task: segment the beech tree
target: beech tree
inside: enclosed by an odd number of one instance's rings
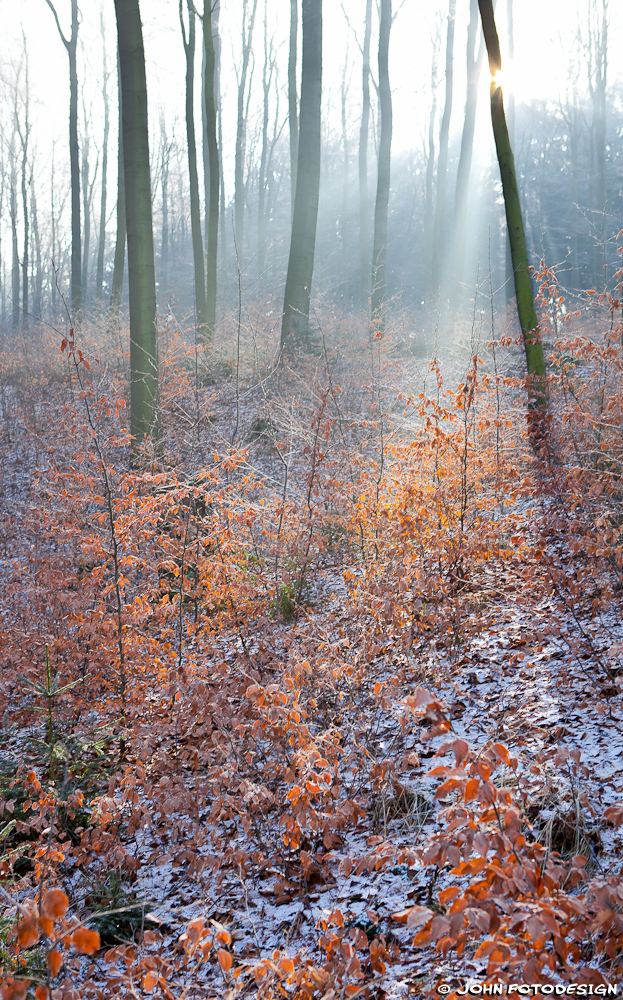
[[[392,130],[392,103],[389,76],[389,42],[392,19],[391,0],[381,0],[378,57],[379,95],[381,126],[379,147],[377,189],[375,209],[371,291],[371,308],[372,332],[383,332],[385,323],[386,269],[391,150]]]
[[[191,228],[193,252],[196,323],[198,339],[203,340],[205,336],[206,312],[206,292],[204,268],[203,242],[201,228],[201,220],[194,115],[195,42],[196,38],[195,23],[195,10],[192,0],[187,0],[189,25],[187,36],[183,12],[183,0],[179,0],[179,16],[186,61],[186,124],[189,177]]]
[[[297,347],[310,346],[309,319],[310,301],[314,264],[320,177],[322,57],[322,0],[303,0],[302,15],[303,37],[301,98],[296,189],[281,331],[281,349],[290,352]]]
[[[71,185],[71,224],[72,238],[71,261],[71,303],[74,322],[82,305],[82,268],[81,235],[80,182],[78,131],[77,43],[79,24],[79,16],[77,0],[71,0],[71,33],[67,38],[62,30],[57,12],[52,0],[45,0],[53,14],[60,37],[68,53],[70,82],[69,134]]]
[[[544,407],[546,400],[546,370],[543,349],[539,334],[532,286],[529,269],[527,249],[512,147],[505,117],[503,95],[500,79],[502,64],[499,41],[494,17],[493,0],[478,0],[491,77],[490,95],[492,124],[502,184],[509,238],[511,250],[518,315],[524,343],[528,374],[531,378],[530,389],[531,403]]]
[[[219,217],[219,200],[221,177],[219,151],[217,140],[217,113],[215,92],[216,86],[216,58],[211,0],[204,0],[203,26],[205,59],[204,88],[204,98],[209,171],[207,242],[206,313],[205,343],[210,344],[214,341],[216,322],[218,231]],[[218,15],[218,2],[216,6]]]
[[[115,0],[122,102],[122,129],[128,257],[130,322],[130,374],[131,426],[133,453],[136,458],[140,445],[146,436],[158,441],[159,432],[157,403],[158,387],[158,362],[156,316],[156,289],[153,233],[145,62],[139,0]]]

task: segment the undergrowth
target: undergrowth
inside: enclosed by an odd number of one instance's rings
[[[473,324],[462,348],[424,364],[392,350],[391,336],[363,343],[360,355],[326,338],[323,354],[294,369],[261,367],[264,344],[238,379],[234,359],[205,357],[170,328],[161,337],[162,452],[129,466],[127,359],[86,333],[61,353],[53,337],[41,332],[36,358],[6,343],[0,361],[3,440],[1,676],[0,829],[2,999],[137,996],[373,997],[418,948],[441,959],[480,961],[490,981],[605,983],[621,974],[623,883],[618,872],[599,868],[600,826],[622,824],[623,806],[612,806],[597,818],[581,788],[580,761],[558,746],[556,767],[567,767],[573,805],[550,794],[550,822],[540,819],[546,799],[547,754],[536,759],[498,738],[441,741],[465,707],[458,681],[452,705],[438,695],[497,604],[508,598],[527,609],[551,601],[551,632],[589,673],[597,697],[612,707],[621,696],[618,660],[597,646],[593,621],[620,608],[623,522],[623,328],[619,298],[588,295],[575,312],[564,312],[555,271],[543,263],[537,280],[551,371],[547,433],[536,450],[529,441],[517,343]],[[342,881],[385,870],[404,880],[404,904],[382,914],[357,894],[321,912],[302,944],[302,924],[318,901]],[[250,891],[285,907],[300,902],[297,916],[278,930],[279,945],[267,952],[250,910]],[[161,868],[193,885],[193,903],[170,903],[156,876]],[[436,989],[433,972],[416,981],[421,993]],[[430,770],[428,758],[453,753],[455,760]],[[508,654],[508,669],[521,670],[524,652]],[[219,902],[227,886],[237,907]]]

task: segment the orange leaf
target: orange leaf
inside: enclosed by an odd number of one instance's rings
[[[93,954],[100,948],[100,937],[99,932],[86,929],[88,928],[81,927],[72,934],[72,943],[77,952],[81,954]]]
[[[152,993],[158,983],[158,974],[153,971],[149,971],[143,978],[142,983],[142,987],[145,992]]]
[[[40,909],[41,915],[48,918],[55,920],[61,919],[68,910],[69,902],[67,895],[62,890],[56,889],[51,889],[45,893]]]
[[[17,934],[20,947],[24,949],[30,948],[39,941],[39,932],[35,918],[32,916],[27,916],[18,923]]]
[[[228,972],[231,968],[233,963],[232,957],[230,953],[223,949],[219,949],[217,953],[219,964],[221,968],[224,972]]]
[[[47,987],[48,986],[40,985],[35,989],[35,996],[36,1000],[49,1000],[49,991]]]
[[[491,748],[491,750],[497,758],[503,761],[506,765],[510,765],[510,756],[507,748],[503,744],[499,743],[495,743]]]
[[[28,987],[30,984],[30,980],[16,980],[13,976],[8,976],[4,981],[0,989],[0,994],[1,1000],[25,1000]]]
[[[222,944],[227,945],[231,944],[231,935],[227,930],[223,929],[215,935],[215,939],[218,943]]]
[[[47,963],[52,975],[53,976],[57,976],[63,964],[63,958],[59,951],[55,949],[48,954]]]
[[[280,971],[287,975],[291,975],[294,971],[294,964],[292,960],[288,958],[284,958],[280,960],[278,967]]]

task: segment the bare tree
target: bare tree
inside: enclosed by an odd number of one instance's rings
[[[216,77],[216,55],[214,34],[217,29],[219,4],[217,0],[214,11],[211,0],[204,0],[203,24],[205,61],[204,95],[209,171],[207,246],[206,294],[206,317],[205,340],[206,344],[214,344],[216,324],[218,245],[219,201],[221,178],[221,169],[217,136]]]
[[[186,61],[186,124],[190,195],[191,230],[193,252],[196,324],[198,338],[201,342],[205,336],[206,314],[206,292],[204,270],[203,241],[202,235],[194,115],[195,33],[195,10],[192,0],[187,0],[189,25],[187,36],[183,13],[183,0],[179,0],[179,16]]]
[[[440,127],[439,150],[437,169],[437,191],[434,226],[432,262],[431,303],[433,307],[438,306],[442,277],[443,248],[446,213],[447,171],[449,136],[453,97],[453,56],[456,0],[449,0],[447,28],[445,84],[446,83],[444,110]]]
[[[102,158],[101,192],[98,249],[96,273],[96,305],[101,310],[103,289],[103,276],[106,232],[107,182],[109,134],[110,124],[110,115],[108,89],[108,82],[110,74],[107,65],[107,54],[103,11],[100,11],[100,30],[102,46],[103,69],[102,90],[104,109],[104,124]]]
[[[371,332],[383,332],[385,324],[386,288],[386,268],[391,156],[392,124],[392,103],[389,76],[389,43],[392,20],[391,0],[380,0],[380,18],[378,60],[379,109],[381,120],[381,129],[379,145],[377,191],[375,208],[373,250],[371,284]]]
[[[298,119],[297,66],[298,4],[298,0],[290,0],[290,28],[288,74],[288,99],[290,142],[291,207],[291,215],[293,219],[296,185],[298,153],[298,132],[299,128]]]
[[[322,0],[303,0],[302,14],[303,34],[302,74],[296,194],[284,299],[281,335],[281,347],[290,353],[298,347],[303,349],[310,344],[309,321],[310,301],[314,264],[320,176],[322,59]]]
[[[71,185],[72,225],[71,279],[71,299],[74,322],[77,318],[77,314],[82,305],[82,264],[81,241],[80,192],[80,176],[78,130],[78,91],[76,58],[79,23],[79,17],[77,0],[71,0],[71,33],[67,38],[62,31],[58,15],[52,0],[46,1],[54,16],[60,37],[67,51],[69,60],[70,87],[69,134]]]
[[[588,23],[588,82],[593,111],[592,129],[597,167],[597,189],[596,208],[599,215],[599,254],[597,259],[599,266],[595,266],[594,281],[596,286],[605,288],[607,284],[606,255],[606,215],[607,193],[606,170],[606,99],[608,52],[608,0],[589,0]]]
[[[238,265],[242,270],[244,252],[245,173],[247,120],[247,85],[252,49],[252,39],[258,0],[251,0],[251,9],[249,10],[249,0],[243,0],[242,9],[242,62],[237,74],[238,93],[237,110],[237,126],[235,156],[235,174],[234,205],[236,249]]]
[[[125,261],[126,231],[126,210],[122,110],[121,73],[118,58],[117,62],[118,92],[118,104],[119,108],[118,123],[117,191],[116,234],[111,291],[109,310],[109,332],[116,330],[118,326],[123,284]]]
[[[115,0],[122,102],[122,124],[128,257],[130,313],[130,366],[131,426],[133,453],[135,457],[144,438],[159,439],[159,426],[157,408],[158,382],[158,354],[157,347],[155,259],[154,254],[145,63],[141,19],[138,0]]]

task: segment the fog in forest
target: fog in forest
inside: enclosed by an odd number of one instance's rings
[[[388,314],[416,348],[463,315],[477,288],[500,308],[513,294],[502,193],[489,116],[489,75],[480,28],[470,37],[470,2],[394,3],[389,46],[389,79],[392,105],[391,168],[386,253]],[[607,287],[618,261],[614,239],[621,225],[623,85],[619,59],[622,19],[618,5],[586,0],[570,3],[499,0],[496,13],[504,66],[504,98],[515,158],[531,264],[559,264],[559,278],[569,292]],[[264,301],[266,324],[279,325],[289,248],[292,201],[289,111],[290,5],[286,0],[223,0],[214,11],[219,159],[221,164],[218,258],[218,315],[235,308],[240,284],[245,304]],[[71,209],[68,124],[69,84],[67,53],[46,0],[24,0],[3,10],[6,42],[2,59],[0,238],[0,312],[4,335],[23,325],[25,308],[32,322],[63,323],[59,292],[70,295]],[[368,304],[372,247],[381,121],[378,72],[379,8],[362,0],[324,5],[321,172],[312,297],[313,307],[365,314]],[[186,63],[178,6],[173,0],[148,0],[141,7],[145,43],[154,241],[159,311],[191,323],[195,309],[185,92]],[[112,287],[116,233],[118,106],[115,6],[82,0],[77,38],[77,126],[80,181],[82,312],[95,314],[108,307]],[[194,113],[203,250],[206,254],[208,162],[202,94],[202,26],[195,16]],[[362,65],[367,5],[369,18],[369,114],[363,176]],[[466,133],[467,58],[474,64],[469,101],[476,102],[473,136]],[[60,0],[56,6],[62,30],[70,36],[71,2]],[[299,23],[294,97],[300,99],[301,27]],[[127,273],[123,285],[122,311],[127,309]],[[189,7],[183,0],[184,24],[188,27]]]

